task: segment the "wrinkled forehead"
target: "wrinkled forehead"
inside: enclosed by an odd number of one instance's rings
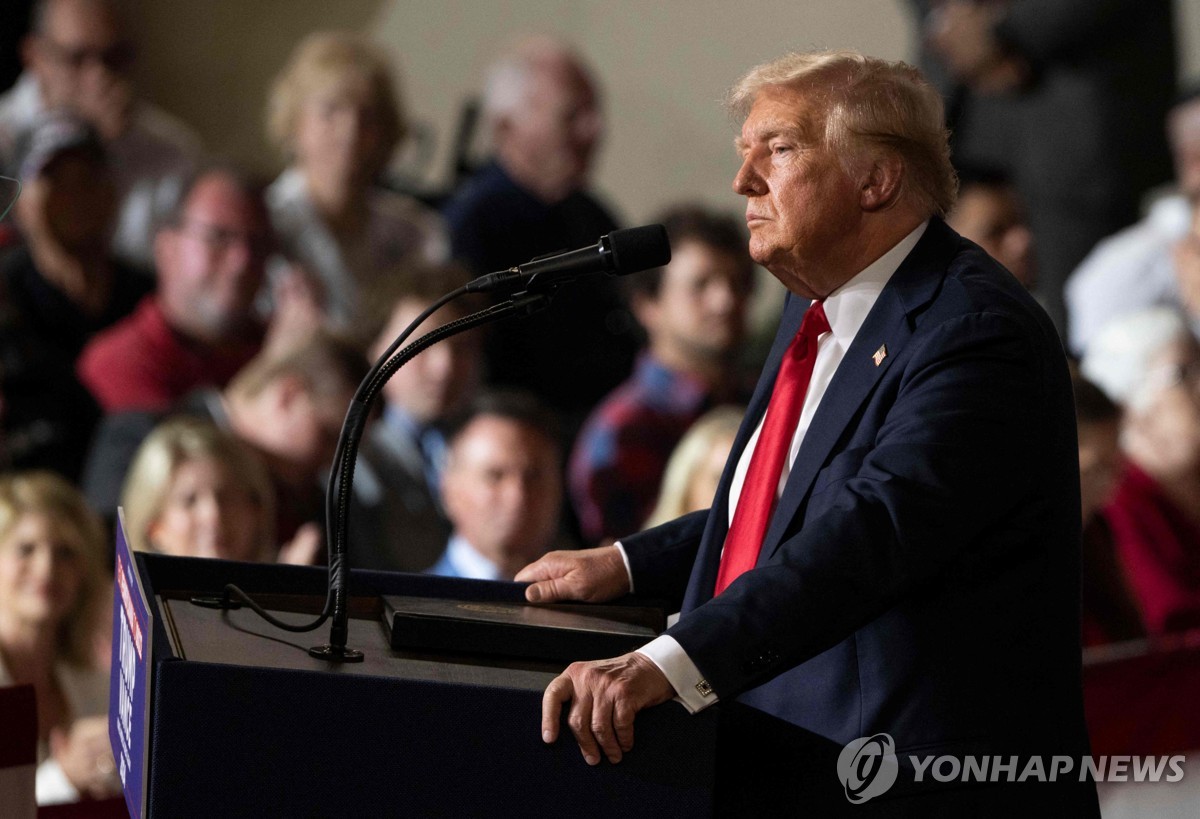
[[[540,60],[531,67],[525,95],[527,105],[570,108],[595,108],[599,102],[596,87],[583,67],[573,60],[562,58]]]
[[[265,229],[269,218],[264,201],[247,190],[234,179],[218,171],[204,176],[195,182],[188,194],[183,210],[184,218],[202,221],[207,223],[252,230]]]
[[[802,85],[768,85],[759,90],[753,98],[742,126],[740,135],[735,139],[735,146],[740,150],[750,143],[766,141],[777,135],[791,136],[804,142],[815,143],[824,139],[828,112],[828,101],[825,95],[813,88]]]

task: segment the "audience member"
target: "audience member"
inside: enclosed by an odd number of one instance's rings
[[[1082,590],[1082,634],[1084,647],[1142,637],[1144,633],[1135,599],[1115,551],[1111,529],[1101,512],[1111,497],[1122,465],[1119,446],[1120,410],[1101,389],[1077,374],[1073,374],[1073,379],[1079,447],[1082,522],[1083,528],[1081,558]]]
[[[75,489],[60,477],[43,471],[0,476],[0,685],[32,684],[36,693],[40,737],[36,781],[37,801],[43,805],[119,794],[120,787],[108,738],[108,673],[95,665],[95,644],[107,585],[103,576],[105,545],[102,528]]]
[[[1156,308],[1116,319],[1101,332],[1092,343],[1080,369],[1124,409],[1121,444],[1127,461],[1114,493],[1104,512],[1148,633],[1154,635],[1200,626],[1200,344],[1176,310]]]
[[[495,157],[456,192],[445,208],[454,255],[480,274],[508,268],[546,254],[588,246],[618,226],[612,216],[586,189],[602,126],[598,93],[587,69],[576,54],[560,43],[540,37],[521,42],[497,60],[487,73],[483,110]],[[633,323],[623,307],[614,283],[606,277],[589,277],[560,288],[551,309],[531,317],[497,325],[486,353],[489,383],[531,391],[550,406],[567,414],[568,425],[573,427],[596,402],[629,374],[636,345]]]
[[[292,165],[268,188],[267,201],[284,252],[316,278],[316,288],[333,327],[343,330],[354,326],[363,313],[362,294],[382,273],[414,260],[441,261],[448,255],[448,245],[440,218],[414,200],[378,186],[377,181],[407,129],[385,57],[362,37],[350,34],[315,33],[299,44],[277,81],[270,102],[268,128],[272,140]]]
[[[254,301],[263,282],[265,260],[272,247],[269,223],[258,187],[228,166],[203,169],[190,181],[168,222],[159,230],[155,240],[155,257],[158,279],[158,292],[146,298],[132,315],[94,338],[82,353],[78,366],[79,376],[107,413],[136,409],[165,410],[194,387],[222,386],[252,358],[261,346],[265,329],[255,310]]]
[[[1007,169],[1026,208],[1035,242],[1038,277],[1037,295],[1066,339],[1067,327],[1063,288],[1069,274],[1100,239],[1137,220],[1141,196],[1170,177],[1170,161],[1160,126],[1177,83],[1173,3],[1166,1],[1099,3],[1082,0],[911,0],[919,15],[928,73],[945,96],[956,164],[980,164]]]
[[[14,87],[0,98],[0,164],[11,164],[13,150],[22,133],[32,127],[44,111],[63,107],[86,119],[99,131],[111,158],[120,213],[114,246],[121,259],[150,269],[156,220],[178,193],[180,181],[190,172],[200,153],[199,139],[184,124],[139,98],[132,77],[138,49],[130,37],[126,4],[118,0],[37,0],[32,13],[32,32],[23,43],[22,58],[26,69]]]
[[[269,559],[275,557],[273,489],[263,464],[237,438],[206,420],[181,416],[162,423],[145,439],[132,463],[121,494],[126,536],[132,548],[172,555],[250,561]]]
[[[445,455],[447,426],[465,409],[478,388],[481,365],[481,338],[478,331],[467,331],[424,350],[397,371],[382,389],[383,414],[367,432],[356,468],[354,503],[349,519],[355,567],[418,572],[431,566],[444,551],[451,528],[442,508],[440,488]],[[413,266],[397,272],[386,296],[378,302],[390,307],[369,352],[372,359],[380,357],[405,328],[440,297],[468,282],[468,273],[455,265]],[[481,306],[470,297],[452,302],[424,322],[411,338],[461,318]]]
[[[75,362],[86,341],[95,333],[129,314],[151,288],[151,281],[113,258],[109,249],[115,206],[111,175],[104,151],[92,127],[69,114],[49,114],[27,134],[20,152],[23,192],[13,212],[26,242],[0,256],[0,389],[3,393],[4,465],[15,469],[48,468],[76,481],[100,409],[75,376]]]
[[[528,394],[498,393],[479,398],[460,430],[450,438],[442,487],[446,511],[455,529],[443,555],[428,572],[436,575],[510,581],[518,571],[555,545],[563,494],[559,440],[554,417]]]
[[[1033,289],[1036,281],[1032,236],[1020,197],[1004,171],[959,168],[960,188],[956,204],[947,216],[947,223],[961,235],[975,242],[1010,271],[1026,289]]]
[[[1140,222],[1101,241],[1080,265],[1067,283],[1066,297],[1070,320],[1070,346],[1077,355],[1086,355],[1090,342],[1115,317],[1158,305],[1180,306],[1188,313],[1193,333],[1200,333],[1200,228],[1196,204],[1200,199],[1200,84],[1181,95],[1166,119],[1166,130],[1175,163],[1177,192],[1158,199]]]
[[[322,472],[329,465],[347,407],[366,370],[360,349],[318,332],[292,351],[264,351],[246,366],[224,390],[205,389],[192,392],[172,408],[171,414],[204,418],[233,433],[261,457],[272,480],[276,499],[275,533],[281,542],[290,542],[305,523],[324,520]],[[93,508],[106,515],[114,515],[119,492],[139,445],[165,417],[164,413],[137,411],[110,415],[99,425],[84,474],[83,487]]]
[[[689,428],[674,449],[666,465],[657,502],[642,528],[648,529],[690,513],[711,507],[724,467],[745,411],[743,407],[720,406],[704,414]]]
[[[583,426],[570,461],[570,493],[584,539],[595,543],[638,530],[651,512],[671,451],[688,428],[705,410],[725,401],[749,399],[746,382],[736,363],[744,333],[748,300],[755,280],[743,230],[733,219],[691,206],[669,211],[659,220],[665,225],[672,244],[672,260],[663,268],[623,279],[629,288],[632,311],[648,336],[648,344],[630,378],[602,401]]]

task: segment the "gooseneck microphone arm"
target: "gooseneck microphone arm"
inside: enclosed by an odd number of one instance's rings
[[[370,407],[384,385],[398,369],[426,348],[449,337],[485,324],[511,317],[529,315],[548,306],[550,295],[523,293],[505,302],[444,325],[426,334],[390,359],[386,353],[364,380],[348,411],[330,477],[327,498],[330,592],[332,603],[330,643],[308,649],[312,656],[336,662],[354,662],[362,659],[362,653],[346,646],[348,631],[348,578],[349,568],[346,545],[348,541],[348,514],[357,453]],[[419,326],[424,319],[422,315],[410,327]]]
[[[332,617],[330,643],[310,649],[312,656],[336,662],[355,662],[363,659],[362,653],[346,647],[348,632],[348,611],[347,594],[349,565],[347,555],[349,501],[358,449],[372,405],[382,387],[400,367],[423,350],[444,339],[478,326],[513,316],[528,315],[548,305],[550,296],[545,294],[520,294],[505,302],[474,313],[430,331],[397,353],[397,349],[436,310],[470,291],[463,287],[441,298],[416,317],[376,361],[357,389],[344,420],[332,463],[326,498],[326,522],[329,581],[327,596],[320,615],[313,621],[301,624],[289,623],[275,617],[235,584],[226,584],[220,597],[200,596],[191,598],[194,604],[212,608],[229,609],[245,605],[267,622],[282,630],[297,633],[312,632]]]
[[[349,407],[336,446],[327,489],[326,504],[329,587],[323,609],[316,620],[303,624],[287,623],[274,617],[234,584],[226,584],[222,597],[195,597],[193,603],[216,608],[235,608],[244,604],[275,627],[292,632],[309,632],[332,618],[329,644],[309,648],[310,655],[333,662],[361,662],[363,653],[347,647],[349,566],[347,552],[349,507],[358,450],[372,405],[384,385],[401,366],[435,343],[478,326],[516,316],[526,316],[546,308],[555,290],[562,284],[592,273],[623,275],[666,264],[671,254],[665,230],[660,224],[643,227],[614,231],[590,247],[535,259],[526,264],[481,277],[437,300],[412,321],[372,366],[357,389]],[[473,292],[510,294],[506,301],[431,330],[403,349],[401,345],[436,311],[454,299]]]

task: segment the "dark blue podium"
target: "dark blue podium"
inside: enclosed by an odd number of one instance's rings
[[[151,817],[222,816],[268,817],[493,816],[697,817],[711,815],[715,744],[715,714],[690,715],[675,702],[639,714],[634,748],[619,765],[586,766],[568,730],[555,746],[544,746],[540,737],[541,691],[562,667],[542,662],[393,651],[381,618],[380,595],[408,595],[488,601],[521,601],[520,585],[379,572],[352,572],[350,646],[366,652],[362,664],[334,665],[308,656],[308,648],[328,640],[328,628],[298,635],[271,626],[246,609],[223,611],[197,607],[187,600],[195,593],[218,593],[225,583],[236,583],[283,620],[307,622],[323,603],[327,573],[319,568],[248,564],[139,554],[136,565],[153,614],[147,806]]]

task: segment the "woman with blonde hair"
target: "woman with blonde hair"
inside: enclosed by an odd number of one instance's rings
[[[266,197],[283,251],[308,273],[325,314],[334,329],[352,329],[361,312],[364,290],[379,276],[410,260],[444,261],[449,251],[441,218],[415,200],[383,188],[376,183],[407,130],[386,57],[362,37],[348,33],[318,32],[301,41],[276,81],[268,104],[268,135],[290,165],[270,187]]]
[[[691,512],[710,508],[726,461],[744,414],[744,407],[722,406],[709,411],[690,426],[673,451],[667,463],[658,500],[644,528],[656,526]]]
[[[275,552],[274,532],[275,496],[265,467],[245,444],[208,421],[195,418],[176,418],[159,425],[142,443],[131,466],[122,495],[126,536],[134,549],[179,556],[212,557],[245,561],[273,560]]]
[[[102,613],[109,584],[105,577],[105,536],[101,521],[90,511],[81,495],[64,479],[47,471],[0,475],[0,685],[32,684],[36,694],[39,740],[36,788],[39,805],[75,801],[83,795],[105,797],[120,792],[107,733],[108,674],[95,663]]]

